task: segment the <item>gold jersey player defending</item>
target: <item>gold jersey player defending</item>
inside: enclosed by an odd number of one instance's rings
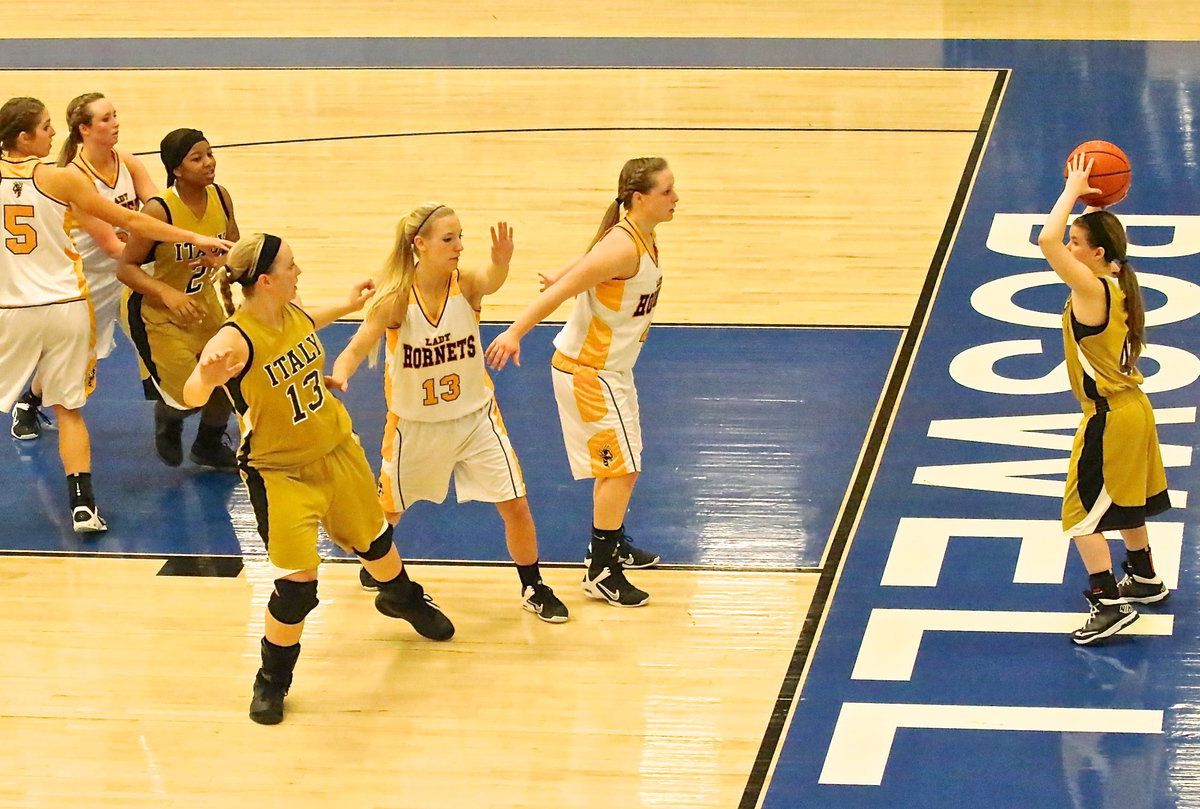
[[[183,461],[182,438],[183,420],[194,411],[182,404],[182,387],[204,347],[232,309],[227,280],[220,274],[221,294],[217,290],[216,264],[197,255],[184,244],[146,240],[135,236],[128,241],[117,277],[131,289],[122,314],[129,334],[138,352],[146,398],[155,402],[155,450],[166,466],[179,466]],[[229,191],[215,183],[216,158],[204,133],[194,129],[176,129],[162,139],[160,155],[166,171],[168,189],[162,196],[151,199],[143,209],[148,215],[199,232],[237,241],[239,232]],[[188,457],[198,465],[231,472],[236,468],[234,453],[224,440],[231,404],[222,394],[200,405],[200,423]],[[153,275],[143,272],[139,266],[153,259]]]
[[[509,439],[484,363],[478,325],[483,297],[498,290],[507,278],[513,249],[512,234],[504,221],[492,228],[491,262],[486,268],[469,270],[458,267],[463,244],[461,223],[452,209],[439,203],[429,203],[409,213],[398,225],[394,247],[387,263],[383,285],[361,327],[335,363],[330,385],[345,391],[348,380],[382,335],[387,337],[385,396],[388,408],[380,480],[381,501],[390,521],[394,523],[417,501],[444,502],[453,478],[458,501],[494,502],[504,523],[506,543],[521,583],[523,608],[551,624],[568,621],[568,610],[541,578],[536,532],[518,459]],[[374,589],[375,583],[365,569],[361,574],[364,587]]]
[[[633,368],[648,333],[662,280],[654,228],[672,219],[677,201],[673,175],[662,157],[629,159],[620,172],[617,192],[587,253],[546,281],[543,291],[489,347],[486,354],[489,365],[499,371],[510,358],[519,365],[520,338],[564,302],[575,297],[574,310],[554,341],[553,384],[568,458],[574,479],[594,479],[592,531],[585,561],[586,570],[582,585],[585,595],[623,608],[646,605],[650,596],[627,580],[622,569],[652,567],[660,557],[632,545],[625,533],[624,518],[641,466],[642,436]]]
[[[1062,243],[1069,215],[1080,195],[1096,192],[1087,181],[1092,164],[1076,154],[1068,165],[1066,184],[1037,240],[1052,269],[1071,289],[1063,319],[1064,346],[1071,387],[1085,414],[1074,440],[1062,512],[1063,531],[1073,540],[1088,572],[1090,614],[1085,624],[1071,635],[1076,644],[1092,644],[1124,629],[1139,617],[1132,603],[1156,603],[1168,597],[1168,590],[1154,568],[1145,520],[1170,508],[1152,407],[1139,386],[1143,379],[1135,364],[1145,344],[1143,301],[1134,272],[1127,259],[1127,240],[1123,226],[1111,212],[1089,209],[1070,226],[1068,243]],[[1117,583],[1104,530],[1119,530],[1126,548],[1125,577]]]
[[[194,407],[209,401],[217,386],[223,386],[238,416],[242,438],[237,460],[270,561],[279,574],[268,602],[260,668],[255,679],[249,717],[265,725],[282,721],[284,697],[290,688],[305,618],[318,604],[318,522],[337,545],[356,554],[380,585],[375,607],[386,616],[408,620],[423,637],[447,641],[455,632],[452,624],[417,583],[411,580],[392,542],[392,531],[377,500],[373,475],[342,403],[327,391],[323,374],[325,353],[316,331],[342,316],[361,309],[374,292],[369,280],[354,286],[345,304],[307,312],[294,304],[300,271],[289,246],[275,235],[256,234],[237,243],[228,258],[228,276],[242,286],[245,301],[209,341],[183,389],[184,403]]]

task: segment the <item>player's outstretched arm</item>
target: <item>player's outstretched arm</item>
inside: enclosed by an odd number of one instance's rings
[[[243,335],[236,328],[226,326],[220,329],[208,342],[202,352],[198,363],[185,383],[183,391],[183,402],[190,407],[200,407],[207,403],[214,389],[228,381],[242,371],[249,357],[249,347]]]
[[[331,306],[314,308],[305,312],[314,320],[314,328],[320,329],[347,315],[361,310],[375,293],[375,283],[373,279],[364,279],[353,286],[345,300],[341,303]]]
[[[326,387],[343,392],[347,390],[349,380],[383,335],[388,325],[393,306],[382,304],[372,307],[347,346],[336,359],[332,371],[325,378]]]
[[[511,326],[494,339],[484,355],[489,366],[496,370],[502,369],[510,359],[519,366],[520,339],[531,329],[551,314],[565,301],[608,280],[631,277],[636,272],[638,259],[636,249],[626,237],[606,238],[596,245],[558,281],[544,290],[520,313]]]

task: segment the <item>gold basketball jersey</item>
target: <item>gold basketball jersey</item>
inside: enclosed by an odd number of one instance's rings
[[[1124,294],[1115,278],[1103,277],[1107,303],[1107,317],[1105,323],[1097,326],[1084,326],[1073,318],[1072,300],[1068,298],[1063,317],[1063,332],[1066,363],[1072,391],[1080,402],[1097,402],[1125,390],[1138,387],[1144,379],[1139,371],[1128,374],[1121,370],[1122,355],[1128,331]]]
[[[44,305],[83,299],[88,294],[80,259],[66,229],[67,204],[43,192],[37,185],[35,172],[42,162],[35,156],[20,160],[0,159],[0,206],[3,216],[3,247],[0,251],[0,308],[15,308]]]
[[[321,458],[352,434],[351,420],[342,402],[328,393],[323,381],[325,353],[310,317],[297,306],[290,304],[284,309],[282,329],[277,329],[264,323],[244,308],[238,310],[226,323],[241,332],[250,346],[250,356],[243,370],[225,385],[239,419],[242,437],[239,460],[253,467],[267,469],[303,465]]]
[[[202,266],[194,268],[188,265],[199,258],[199,251],[194,245],[178,242],[158,242],[154,250],[154,277],[172,287],[189,295],[213,323],[223,320],[225,316],[214,282],[215,272]],[[190,209],[179,197],[175,187],[168,188],[159,199],[167,209],[168,222],[183,229],[207,236],[223,238],[228,225],[228,216],[215,184],[206,187],[206,206],[203,215],[197,218]],[[165,312],[153,296],[147,296],[142,305],[144,314],[147,309],[159,309]]]
[[[553,341],[555,348],[565,356],[583,365],[601,370],[627,371],[633,369],[649,330],[662,281],[656,250],[628,219],[623,219],[613,227],[626,233],[636,246],[639,261],[637,274],[628,279],[606,281],[576,296],[574,307],[562,329]]]

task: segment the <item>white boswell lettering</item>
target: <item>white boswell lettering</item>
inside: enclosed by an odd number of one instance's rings
[[[1063,584],[1067,570],[1071,541],[1065,536],[1059,519],[1012,519],[903,517],[898,524],[881,580],[883,587],[937,587],[951,539],[968,540],[1000,540],[988,543],[994,548],[1017,539],[1018,553],[1011,581],[1015,584]],[[1170,589],[1177,586],[1182,555],[1184,523],[1152,521],[1148,525],[1157,571]]]
[[[1012,395],[1035,395],[1066,392],[1070,389],[1065,361],[1061,361],[1042,376],[1031,378],[1015,378],[1002,375],[996,369],[997,363],[1010,357],[1032,355],[1041,355],[1046,357],[1042,367],[1046,367],[1062,354],[1060,345],[1056,340],[1048,352],[1040,339],[1022,339],[983,344],[963,350],[950,362],[949,374],[959,385],[982,392]],[[1185,350],[1164,345],[1147,345],[1143,350],[1143,357],[1155,362],[1159,368],[1146,376],[1141,388],[1145,393],[1159,393],[1188,387],[1200,377],[1200,358]],[[1146,364],[1139,364],[1144,374],[1150,369]]]
[[[1021,632],[1066,635],[1078,627],[1080,620],[1079,612],[898,609],[877,608],[872,610],[857,656],[851,679],[870,680],[906,681],[912,679],[921,642],[926,632],[984,632],[1011,633],[1014,626],[1021,626]],[[1128,634],[1168,636],[1173,632],[1173,616],[1143,614],[1140,620],[1128,630]]]
[[[842,706],[819,778],[819,783],[880,786],[897,730],[906,728],[1095,733],[1125,733],[1158,734],[1163,732],[1164,711],[1158,710],[1096,708],[1072,708],[989,705],[874,703],[845,702]]]
[[[986,283],[976,289],[970,299],[972,307],[981,314],[994,319],[1017,325],[1060,330],[1062,326],[1062,306],[1068,294],[1067,288],[1054,272],[1047,270],[1005,276]],[[1146,311],[1146,327],[1153,327],[1183,321],[1200,314],[1200,286],[1183,279],[1147,272],[1136,272],[1142,290],[1150,289],[1162,293],[1167,301],[1162,305]],[[1057,311],[1047,312],[1032,310],[1015,303],[1015,297],[1022,291],[1043,286],[1057,286],[1063,288]]]
[[[1126,228],[1129,239],[1128,253],[1130,257],[1153,258],[1168,258],[1200,254],[1200,215],[1142,215],[1121,213],[1119,218]],[[993,219],[986,243],[989,250],[1000,254],[1023,258],[1043,258],[1033,236],[1033,231],[1044,223],[1046,215],[1037,213],[996,213]],[[1142,228],[1151,228],[1157,231],[1169,230],[1171,238],[1163,244],[1138,244]]]

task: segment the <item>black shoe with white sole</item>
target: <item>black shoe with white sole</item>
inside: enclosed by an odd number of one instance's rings
[[[649,601],[649,594],[633,585],[625,576],[621,564],[609,564],[594,570],[589,566],[585,571],[581,586],[584,593],[591,598],[605,601],[613,606],[624,607],[641,607]]]
[[[11,434],[14,438],[21,440],[32,440],[38,438],[41,434],[43,425],[50,425],[50,420],[40,409],[42,399],[31,392],[26,392],[15,404],[11,412],[12,417]]]
[[[72,508],[72,518],[73,530],[78,533],[96,533],[108,531],[105,520],[99,515],[95,505],[79,505]]]
[[[1088,619],[1083,626],[1072,633],[1072,642],[1082,645],[1098,642],[1124,629],[1137,620],[1139,616],[1138,612],[1129,604],[1119,599],[1107,599],[1089,591],[1083,591],[1089,602],[1090,611]]]
[[[549,586],[539,581],[538,583],[524,588],[522,606],[526,610],[535,614],[544,621],[552,623],[561,623],[568,620],[569,614],[567,608]]]
[[[1160,577],[1156,575],[1151,578],[1146,578],[1135,575],[1130,561],[1123,561],[1122,568],[1127,575],[1118,582],[1118,590],[1122,600],[1128,603],[1150,604],[1161,602],[1169,596],[1170,592]]]
[[[660,562],[660,555],[638,548],[631,543],[627,537],[623,537],[617,542],[616,559],[627,569],[641,569],[655,567]]]

